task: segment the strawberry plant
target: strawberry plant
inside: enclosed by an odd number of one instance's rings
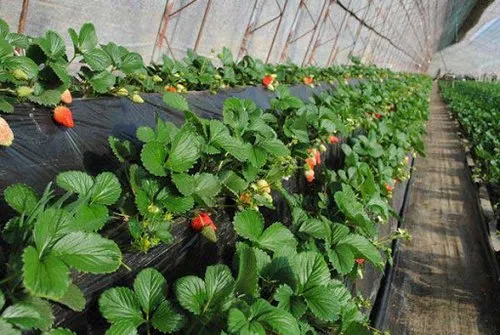
[[[156,270],[151,268],[147,268],[138,273],[133,285],[133,290],[123,287],[112,288],[104,292],[99,299],[99,308],[102,314],[112,325],[106,333],[111,334],[137,333],[137,327],[145,327],[148,335],[152,327],[162,333],[173,333],[181,329],[185,323],[185,317],[166,298],[167,283],[164,277]]]
[[[440,88],[445,100],[456,115],[461,124],[465,129],[470,140],[473,146],[473,152],[480,166],[482,177],[488,182],[495,185],[500,184],[500,141],[497,134],[500,130],[499,118],[500,86],[495,83],[469,82],[455,82],[453,86],[442,83]]]
[[[70,269],[91,273],[107,273],[115,271],[121,264],[121,253],[116,243],[96,233],[109,219],[108,206],[114,204],[120,195],[121,189],[118,180],[113,174],[105,172],[94,178],[82,172],[70,171],[59,174],[56,181],[59,187],[65,190],[66,194],[58,199],[54,199],[50,183],[40,199],[31,188],[22,184],[15,184],[5,190],[5,200],[19,215],[9,220],[4,229],[4,235],[14,250],[6,270],[13,276],[21,272],[23,286],[32,296],[49,299],[65,305],[75,310],[82,310],[85,305],[85,299],[78,287],[71,283]],[[9,284],[13,290],[22,283],[14,279]]]

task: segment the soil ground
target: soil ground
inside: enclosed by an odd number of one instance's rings
[[[391,286],[386,313],[382,329],[390,331],[394,335],[416,334],[449,335],[500,334],[500,302],[497,285],[488,257],[476,203],[474,187],[469,177],[465,161],[465,154],[457,134],[458,128],[454,120],[451,119],[435,85],[432,94],[430,119],[427,126],[427,134],[425,140],[427,158],[417,158],[408,197],[408,204],[404,214],[404,227],[408,229],[413,238],[411,242],[401,244],[395,267],[395,276]]]

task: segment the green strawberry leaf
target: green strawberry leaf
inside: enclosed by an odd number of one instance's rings
[[[99,309],[102,315],[111,323],[121,323],[125,322],[136,327],[144,322],[143,316],[141,309],[140,303],[135,293],[130,289],[123,287],[117,287],[106,290],[99,298]]]
[[[4,198],[8,205],[19,213],[28,213],[32,211],[36,207],[38,202],[38,198],[33,189],[27,185],[21,184],[15,184],[11,185],[4,190]]]
[[[9,306],[5,309],[1,315],[1,318],[12,324],[17,326],[17,327],[26,329],[33,328],[37,323],[40,318],[40,315],[34,306],[21,302],[13,305]]]
[[[190,109],[188,103],[184,96],[181,95],[177,93],[170,92],[166,92],[163,96],[163,101],[170,107],[178,110],[182,112],[191,110]]]
[[[49,58],[54,60],[64,55],[65,53],[65,42],[63,38],[57,33],[53,31],[49,30],[45,34],[43,38],[37,39],[38,44],[45,54]]]
[[[354,267],[355,259],[354,255],[351,250],[347,245],[337,245],[334,249],[328,250],[327,254],[330,262],[337,271],[342,274],[349,273],[352,269]]]
[[[164,298],[166,291],[167,282],[163,276],[156,270],[152,268],[146,268],[137,275],[133,285],[138,300],[141,305],[144,312],[148,315],[157,308]]]
[[[91,202],[94,203],[104,205],[111,205],[115,203],[119,198],[121,193],[121,187],[120,183],[118,179],[113,173],[109,172],[104,172],[95,177],[94,185],[92,191]]]
[[[165,163],[167,153],[165,145],[156,141],[152,141],[145,144],[142,149],[141,154],[141,159],[144,166],[150,173],[156,176],[166,176]]]
[[[269,153],[275,156],[286,156],[290,155],[290,151],[283,142],[277,139],[268,139],[258,144],[260,145],[259,146]]]
[[[92,233],[87,233],[79,231],[68,234],[59,240],[53,247],[52,252],[61,260],[69,266],[73,267],[80,271],[94,273],[107,273],[115,271],[121,264],[122,255],[120,250],[114,241],[105,238],[98,234]]]
[[[68,289],[70,283],[69,270],[67,266],[57,257],[51,254],[49,254],[40,259],[40,255],[34,247],[30,246],[23,251],[23,283],[26,289],[34,295],[40,297],[52,299],[59,299],[65,295]]]
[[[94,48],[84,52],[83,56],[85,63],[87,63],[93,71],[101,71],[105,70],[112,65],[111,59],[107,53],[101,49],[97,48]]]
[[[53,329],[47,332],[42,333],[42,335],[75,335],[77,334],[68,329],[62,328],[55,328],[57,329]]]
[[[105,335],[137,335],[138,333],[136,325],[132,322],[128,321],[119,321],[117,322],[112,324],[110,328],[106,331]]]
[[[293,233],[282,224],[280,223],[274,223],[263,232],[258,241],[259,246],[265,249],[273,251],[279,251],[280,249],[289,247],[294,248],[297,246],[297,242],[294,237]]]
[[[80,31],[78,38],[78,43],[79,47],[82,52],[85,52],[92,49],[97,46],[98,41],[97,36],[94,25],[91,23],[86,23],[81,26]]]
[[[274,307],[270,303],[263,299],[258,299],[251,307],[251,314],[254,320],[258,321],[267,329],[271,330],[273,333],[287,335],[300,335],[301,333],[296,318],[289,313],[281,309]]]
[[[375,265],[380,267],[383,261],[383,260],[379,251],[369,240],[364,237],[360,235],[350,234],[338,242],[338,247],[345,245],[351,248],[358,257],[367,259]]]
[[[124,163],[126,161],[130,160],[136,154],[135,150],[135,146],[132,145],[130,141],[127,140],[121,141],[116,138],[112,136],[109,136],[108,139],[109,144],[115,156],[116,156],[120,163]]]
[[[9,323],[7,321],[0,318],[0,333],[3,335],[22,335],[22,333],[21,331],[16,329]]]
[[[56,178],[56,184],[63,189],[70,192],[76,193],[83,197],[88,194],[94,183],[93,178],[87,174],[83,172],[79,171],[67,171],[58,174]]]
[[[221,187],[219,180],[215,175],[208,173],[203,173],[199,174],[195,174],[193,178],[195,187],[194,188],[193,196],[196,202],[200,204],[205,206],[212,207],[215,205],[216,201],[215,197],[220,193]]]
[[[166,163],[166,167],[175,172],[181,173],[186,171],[193,167],[193,166],[201,155],[201,144],[192,125],[186,124],[181,129],[174,138],[172,145],[170,154]]]
[[[23,56],[14,56],[10,57],[6,57],[4,61],[4,65],[12,71],[18,69],[22,71],[26,74],[29,79],[32,79],[38,75],[39,69],[36,63],[31,59],[27,57]]]
[[[254,167],[259,168],[263,167],[265,165],[268,156],[266,152],[262,147],[250,147],[248,159],[249,161]]]
[[[225,171],[221,173],[220,178],[221,183],[229,190],[236,195],[240,194],[243,191],[248,187],[248,182],[236,174],[235,172],[231,171]]]
[[[57,105],[60,101],[61,92],[59,90],[53,89],[55,90],[45,90],[40,93],[41,94],[35,95],[30,95],[27,97],[30,101],[43,106],[53,106]]]
[[[327,286],[315,286],[310,288],[303,293],[303,297],[305,298],[307,305],[315,316],[321,320],[330,321],[335,321],[338,317],[341,310],[341,306],[338,299],[335,295],[335,291],[331,287]]]
[[[294,261],[294,269],[297,276],[299,285],[298,290],[300,292],[304,292],[316,286],[324,286],[328,284],[330,279],[330,273],[327,265],[321,254],[314,252],[303,252],[298,254]]]
[[[73,223],[74,227],[78,230],[81,230],[87,232],[94,232],[102,229],[110,217],[109,216],[109,212],[106,206],[99,204],[91,204],[80,207],[75,215]]]
[[[37,219],[34,224],[33,237],[36,246],[42,253],[51,245],[54,240],[56,240],[72,230],[72,219],[71,215],[62,209],[49,208],[37,215]]]
[[[7,101],[4,98],[0,97],[0,112],[8,113],[12,113],[14,110],[14,108],[12,104],[11,104]]]
[[[247,209],[247,210],[240,212],[234,217],[233,222],[234,228],[237,234],[242,237],[254,242],[258,241],[263,232],[264,228],[264,220],[260,212],[251,209]]]
[[[177,280],[174,287],[175,294],[180,305],[187,310],[196,315],[201,315],[203,311],[205,304],[208,299],[205,286],[205,282],[201,278],[194,276],[186,276]]]
[[[105,70],[103,71],[98,73],[92,76],[89,81],[90,84],[95,91],[100,94],[107,93],[110,88],[114,86],[116,81],[116,77],[111,73]]]
[[[170,302],[165,299],[158,307],[155,312],[151,320],[153,327],[161,332],[166,333],[173,333],[179,331],[185,324],[185,320],[184,316],[174,309]]]
[[[121,71],[128,75],[143,69],[144,67],[144,63],[142,58],[139,53],[133,52],[129,52],[122,58],[121,63],[119,67]]]
[[[75,311],[81,312],[85,309],[86,301],[83,292],[75,285],[72,282],[69,286],[68,290],[64,296],[59,299],[54,300],[70,308]]]
[[[184,213],[188,211],[193,208],[194,204],[194,200],[192,196],[185,197],[167,196],[162,202],[162,203],[170,212],[175,213]]]
[[[152,128],[144,126],[137,128],[136,134],[137,138],[141,141],[145,143],[153,141],[157,139],[157,137],[156,133]]]
[[[235,292],[237,293],[244,294],[250,296],[257,296],[259,288],[258,283],[258,278],[259,274],[257,266],[257,262],[255,254],[252,248],[241,244],[237,251],[238,251],[239,268],[238,272],[238,276],[235,283]]]

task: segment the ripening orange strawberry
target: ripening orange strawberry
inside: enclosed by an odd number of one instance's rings
[[[337,136],[331,135],[330,134],[329,139],[330,143],[332,144],[336,144],[340,142],[340,140]]]
[[[321,163],[321,157],[320,153],[317,149],[313,149],[314,158],[315,158],[317,165],[320,165]]]
[[[358,265],[360,265],[364,263],[365,261],[365,259],[363,258],[356,258],[355,261]]]
[[[313,76],[307,76],[303,78],[303,83],[307,85],[309,85],[313,84],[314,80]]]
[[[67,89],[61,94],[60,98],[61,102],[65,103],[66,104],[71,104],[72,102],[72,97],[71,92]]]
[[[390,193],[393,191],[394,187],[391,185],[386,183],[385,186],[386,191]]]
[[[71,110],[67,107],[63,106],[58,106],[54,109],[53,116],[54,120],[61,125],[62,125],[69,128],[73,128],[74,126],[74,122]]]
[[[168,92],[176,93],[177,91],[176,87],[170,86],[171,85],[166,85],[164,88],[165,91]]]
[[[310,183],[314,182],[315,176],[314,170],[306,170],[304,173],[306,180]]]
[[[316,159],[313,157],[309,157],[305,159],[306,164],[308,165],[310,169],[314,169],[314,168],[316,165]]]
[[[9,125],[6,120],[1,117],[0,118],[0,145],[3,146],[10,146],[12,143],[14,139],[14,135]]]

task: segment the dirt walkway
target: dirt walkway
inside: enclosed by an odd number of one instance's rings
[[[431,335],[444,334],[462,335],[485,334],[500,334],[500,314],[495,310],[500,304],[495,298],[494,280],[490,270],[483,241],[478,212],[474,198],[473,186],[468,178],[464,162],[464,152],[461,146],[454,121],[450,119],[447,111],[435,88],[432,95],[431,115],[425,140],[427,158],[418,158],[405,214],[405,225],[413,237],[412,241],[401,246],[395,269],[395,275],[388,300],[387,313],[383,323],[383,329],[390,330],[393,335],[416,334],[427,334]]]

